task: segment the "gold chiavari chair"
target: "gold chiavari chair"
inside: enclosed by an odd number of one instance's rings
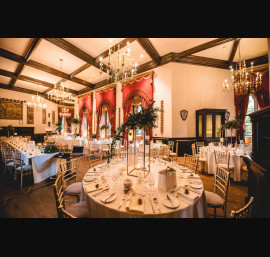
[[[170,151],[169,146],[165,146],[167,147],[162,147],[162,159],[167,160],[165,161],[169,161],[170,157]]]
[[[176,152],[173,151],[174,147],[174,141],[169,141],[169,146],[170,150],[169,159],[172,160],[178,161],[177,160],[177,156],[178,142],[176,145]]]
[[[187,167],[187,168],[191,170],[195,173],[197,173],[198,165],[198,157],[196,156],[185,154],[184,155],[184,163],[183,165]]]
[[[27,175],[32,175],[33,171],[31,163],[26,165],[23,161],[19,152],[13,152],[13,159],[15,167],[15,176],[20,175],[20,186],[22,189],[23,181],[23,177]]]
[[[77,182],[77,173],[79,165],[79,158],[74,158],[68,161],[60,163],[60,171],[57,173],[63,175],[64,183],[66,190],[66,194],[71,196],[75,196],[77,199],[77,203],[79,202],[80,198],[81,191],[82,187],[82,182]],[[70,202],[74,203],[75,202],[69,201]]]
[[[205,171],[205,169],[206,159],[199,156],[201,155],[198,153],[196,153],[196,147],[194,142],[192,145],[192,152],[193,156],[198,157],[198,163],[200,172],[201,171]]]
[[[89,168],[92,168],[99,164],[101,164],[102,161],[100,153],[92,153],[94,154],[89,154],[88,159],[89,164]]]
[[[4,170],[4,174],[6,174],[6,171],[11,168],[8,165],[8,164],[13,162],[12,152],[11,148],[7,147],[8,148],[3,148],[3,158]]]
[[[232,174],[233,174],[234,169],[234,165],[231,165],[230,162],[230,152],[220,151],[216,151],[214,150],[215,163],[217,167],[220,167],[224,169],[228,172]]]
[[[254,197],[251,197],[247,205],[244,206],[244,207],[237,211],[232,210],[231,213],[231,217],[234,218],[252,218],[253,211],[254,205]]]
[[[228,190],[229,184],[229,172],[228,172],[224,169],[220,167],[217,167],[216,169],[214,181],[214,192],[206,191],[205,192],[207,204],[208,207],[213,208],[214,208],[214,217],[216,217],[216,210],[217,208],[221,208],[223,209],[224,217],[227,217],[226,209],[227,197]]]
[[[58,218],[87,218],[89,217],[89,213],[87,207],[86,201],[82,201],[73,205],[66,207],[65,206],[65,198],[66,190],[64,186],[64,176],[61,172],[55,181],[54,185],[53,185],[56,203],[57,214]]]
[[[196,142],[197,155],[198,154],[200,154],[200,148],[204,146],[204,142]]]

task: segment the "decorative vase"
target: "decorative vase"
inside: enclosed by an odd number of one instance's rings
[[[163,191],[167,192],[172,189],[177,185],[176,172],[166,172],[166,170],[163,170],[158,173],[158,188]]]

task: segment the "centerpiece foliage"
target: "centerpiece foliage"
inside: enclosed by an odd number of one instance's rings
[[[218,131],[218,135],[220,136],[221,134],[223,137],[223,132],[226,130],[230,130],[231,134],[232,135],[233,130],[238,130],[240,126],[240,121],[239,119],[235,119],[233,120],[225,122],[227,123],[222,124]],[[231,137],[231,144],[232,142],[232,136]],[[227,140],[227,135],[226,138]]]
[[[81,119],[77,118],[73,118],[71,121],[71,123],[75,125],[75,132],[74,134],[76,137],[78,125],[82,122]]]
[[[109,146],[110,151],[109,152],[108,159],[108,163],[110,163],[110,160],[113,156],[116,143],[117,140],[121,140],[123,137],[124,132],[127,132],[127,130],[134,130],[135,128],[144,129],[147,133],[148,131],[149,133],[152,128],[157,128],[156,122],[158,118],[158,112],[161,112],[160,108],[156,107],[154,107],[154,101],[147,107],[149,108],[144,108],[142,107],[141,111],[133,114],[130,114],[125,122],[119,127],[117,129],[110,145]]]
[[[55,144],[51,142],[49,143],[47,143],[47,145],[45,147],[44,153],[49,153],[47,154],[59,152],[59,150]]]
[[[101,126],[100,129],[101,130],[105,130],[109,129],[109,126],[106,124],[105,124]]]
[[[8,125],[6,129],[8,133],[8,138],[10,134],[10,132],[13,132],[14,135],[15,128],[11,125]]]
[[[57,122],[55,125],[56,127],[56,131],[58,131],[61,136],[62,124],[61,122]]]

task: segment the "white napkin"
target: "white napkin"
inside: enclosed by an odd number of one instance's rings
[[[145,202],[143,197],[137,196],[132,196],[130,200],[127,204],[126,209],[131,212],[139,213],[143,214],[144,212],[145,206]],[[140,206],[138,202],[139,198],[140,199],[142,200],[142,204]]]
[[[91,183],[93,184],[88,184],[84,186],[87,192],[88,193],[95,192],[95,191],[103,189],[105,187],[101,184],[100,183],[98,188],[96,188],[96,183]]]
[[[185,190],[186,189],[182,188],[177,192],[177,194],[186,199],[194,203],[198,198],[199,200],[199,198],[198,194],[195,193],[190,190],[189,189],[189,194],[185,194]]]

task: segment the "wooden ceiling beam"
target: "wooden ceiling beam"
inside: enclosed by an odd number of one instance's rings
[[[141,46],[147,53],[156,64],[159,64],[161,60],[161,58],[156,50],[148,38],[136,38],[137,41]]]
[[[38,46],[41,41],[41,39],[39,38],[33,38],[27,48],[24,55],[24,60],[27,61],[29,60],[31,56]],[[17,68],[15,72],[18,75],[16,76],[20,76],[24,68],[24,64],[20,63]],[[18,79],[12,79],[9,85],[11,87],[13,87],[17,80]]]
[[[94,85],[93,84],[83,80],[76,77],[72,77],[72,78],[67,74],[65,73],[45,65],[32,60],[30,60],[26,62],[23,57],[8,51],[1,48],[0,49],[0,56],[7,59],[14,61],[19,63],[48,73],[74,82],[90,88],[93,88]]]
[[[237,51],[238,45],[239,47],[240,39],[239,37],[238,39],[234,40],[234,41],[231,52],[229,58],[229,64],[231,65],[233,62],[235,55]]]
[[[70,53],[80,59],[86,62],[99,69],[100,67],[99,65],[92,56],[83,51],[74,45],[65,40],[61,38],[43,38],[45,39],[51,43]],[[106,65],[102,65],[105,67],[106,69]]]
[[[229,42],[233,40],[235,40],[235,38],[219,38],[214,40],[213,40],[209,42],[202,44],[192,48],[179,53],[179,57],[183,57],[199,52],[203,51],[208,49],[219,45],[222,44]]]
[[[19,78],[15,73],[0,69],[0,75],[6,76],[11,78],[14,79],[20,80],[28,82],[35,84],[37,84],[52,89],[54,88],[54,84],[43,81],[29,77],[24,75],[20,75]],[[70,89],[69,88],[69,92],[73,94],[78,95],[78,91]]]

